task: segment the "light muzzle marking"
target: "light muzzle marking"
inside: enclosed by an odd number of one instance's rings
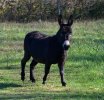
[[[63,48],[65,46],[70,46],[70,42],[67,40],[65,40],[63,44]]]

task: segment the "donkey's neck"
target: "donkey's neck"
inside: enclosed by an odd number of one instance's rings
[[[61,30],[60,28],[56,34],[58,37],[60,35],[61,31]]]
[[[60,42],[60,29],[56,34],[51,37],[53,38],[52,41],[54,41],[56,45],[60,48],[62,48],[62,44]]]

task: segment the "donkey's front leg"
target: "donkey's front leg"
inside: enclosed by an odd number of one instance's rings
[[[59,71],[60,73],[62,86],[66,86],[66,83],[64,79],[64,64],[62,63],[58,63]]]

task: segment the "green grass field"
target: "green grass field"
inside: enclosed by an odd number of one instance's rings
[[[26,68],[26,79],[24,83],[20,80],[20,63],[21,59],[23,56],[23,40],[25,36],[26,33],[34,30],[38,30],[46,33],[47,34],[51,35],[56,33],[58,29],[58,25],[57,23],[53,23],[45,22],[41,24],[42,23],[31,23],[27,24],[9,23],[0,23],[0,100],[7,100],[5,99],[14,100],[66,100],[104,100],[104,20],[96,20],[98,21],[91,20],[93,21],[89,21],[75,22],[73,25],[73,36],[72,43],[71,47],[68,52],[68,55],[65,66],[65,77],[67,84],[66,88],[61,86],[59,73],[57,65],[52,65],[51,70],[47,80],[47,83],[44,85],[42,85],[42,79],[44,72],[44,65],[40,64],[38,64],[35,70],[36,79],[36,83],[34,84],[29,81],[29,64],[30,62],[27,63]]]

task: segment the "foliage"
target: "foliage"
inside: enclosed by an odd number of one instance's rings
[[[29,22],[35,20],[49,20],[56,19],[58,14],[58,5],[57,0],[1,0],[0,3],[0,20],[3,21],[7,20],[8,21],[12,21],[25,22]],[[66,16],[73,13],[76,19],[77,18],[99,18],[104,17],[104,1],[102,0],[61,0],[61,10],[64,16]]]
[[[99,15],[100,18],[104,17],[104,1],[100,1],[96,2],[93,6],[94,7],[91,7],[91,10],[90,8],[88,14],[90,17],[94,17],[97,18]]]

